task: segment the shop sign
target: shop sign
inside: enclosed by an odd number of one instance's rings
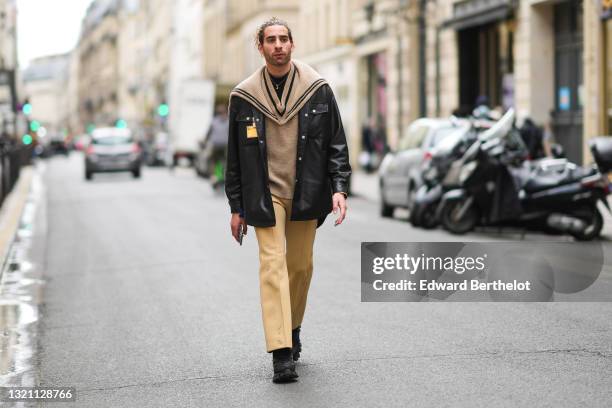
[[[569,87],[561,87],[558,92],[559,104],[559,110],[563,111],[567,111],[570,110],[571,91]]]

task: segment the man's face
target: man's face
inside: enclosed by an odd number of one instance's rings
[[[267,64],[275,66],[282,66],[287,64],[291,59],[291,53],[293,49],[293,43],[290,41],[287,28],[279,25],[265,27],[263,43],[258,45],[258,49],[265,59]]]

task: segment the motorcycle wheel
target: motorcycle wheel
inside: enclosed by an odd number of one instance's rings
[[[420,225],[425,229],[434,229],[439,225],[439,221],[436,217],[436,210],[437,206],[431,204],[421,208],[420,215]]]
[[[436,206],[431,204],[427,205],[419,204],[415,204],[410,211],[409,220],[411,224],[415,227],[421,227],[425,229],[431,229],[436,228],[439,224],[438,220],[435,213],[436,211]]]
[[[593,217],[589,220],[585,220],[589,223],[585,230],[581,232],[577,233],[570,233],[574,238],[579,241],[589,241],[599,236],[603,227],[603,218],[600,212],[597,208],[594,208]]]
[[[454,234],[464,234],[474,229],[477,223],[479,216],[478,212],[474,206],[470,206],[464,213],[460,219],[457,219],[458,214],[465,202],[465,200],[461,200],[457,201],[453,201],[445,205],[441,213],[441,223],[445,229]]]

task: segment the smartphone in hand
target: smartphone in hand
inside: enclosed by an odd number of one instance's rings
[[[244,233],[243,224],[241,223],[239,226],[239,239],[238,241],[241,246],[242,244]]]

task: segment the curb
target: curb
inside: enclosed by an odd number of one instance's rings
[[[3,269],[9,249],[19,226],[19,222],[25,206],[31,186],[33,175],[33,167],[30,165],[23,167],[20,171],[19,178],[13,189],[6,198],[0,210],[0,274]]]

